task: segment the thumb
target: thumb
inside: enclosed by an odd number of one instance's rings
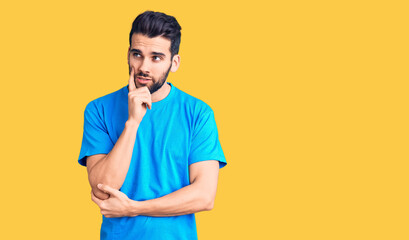
[[[111,195],[115,195],[115,194],[117,190],[107,185],[102,184],[98,184],[97,186],[98,188],[106,193],[107,193]]]
[[[136,89],[136,88],[134,76],[135,71],[133,67],[131,67],[131,71],[128,85],[129,89],[128,88],[129,92],[137,90]]]

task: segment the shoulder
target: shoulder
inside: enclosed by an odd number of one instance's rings
[[[127,86],[125,86],[113,92],[109,93],[105,95],[92,100],[86,105],[85,109],[86,113],[88,111],[92,111],[96,112],[101,111],[109,107],[117,101],[124,93],[124,91],[127,91]]]
[[[203,100],[193,96],[177,88],[175,88],[175,94],[177,98],[178,102],[182,103],[184,107],[188,109],[190,111],[195,115],[203,115],[209,113],[213,113],[213,111],[211,107],[204,101]]]

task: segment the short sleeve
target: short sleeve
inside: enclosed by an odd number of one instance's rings
[[[105,124],[99,113],[97,108],[94,102],[90,102],[86,107],[84,113],[83,137],[82,142],[78,163],[86,167],[86,157],[97,154],[108,154],[112,149],[114,145],[109,135]]]
[[[188,161],[189,165],[200,161],[211,160],[219,160],[219,168],[223,168],[227,163],[219,141],[218,132],[215,120],[213,111],[211,110],[201,115],[196,122],[193,133]]]

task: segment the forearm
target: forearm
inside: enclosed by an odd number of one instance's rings
[[[135,142],[137,130],[139,126],[138,122],[126,121],[125,127],[118,140],[111,151],[102,159],[95,164],[88,174],[90,183],[93,190],[97,197],[101,197],[105,199],[104,195],[108,196],[97,188],[96,185],[100,183],[106,184],[116,189],[120,189],[124,181],[129,168]]]
[[[150,200],[142,201],[133,201],[131,208],[131,216],[141,215],[152,216],[173,216],[189,214],[198,212],[203,211],[208,211],[212,209],[214,200],[210,195],[205,194],[206,192],[201,189],[199,185],[191,184],[176,191],[162,197]]]

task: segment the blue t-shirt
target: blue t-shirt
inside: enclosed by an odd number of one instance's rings
[[[140,201],[158,198],[173,192],[190,184],[189,175],[189,165],[200,161],[211,160],[219,160],[219,169],[227,165],[218,137],[218,133],[214,116],[212,109],[204,102],[187,94],[168,83],[171,87],[170,93],[163,100],[152,103],[152,109],[147,111],[138,128],[131,161],[125,180],[120,190],[133,200]],[[81,165],[86,166],[86,157],[97,154],[108,154],[116,143],[123,130],[128,119],[128,85],[116,91],[92,101],[86,106],[84,113],[84,130],[80,155],[78,161]],[[101,239],[147,239],[188,240],[197,239],[196,223],[194,214],[164,217],[142,216],[114,218],[103,217],[101,228]]]

